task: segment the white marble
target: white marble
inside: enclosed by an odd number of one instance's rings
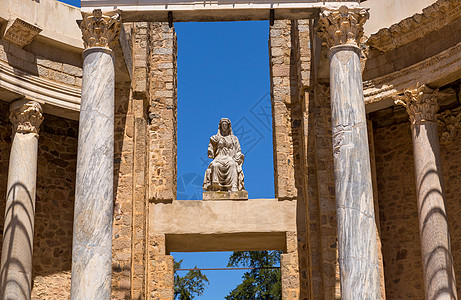
[[[367,130],[359,54],[361,49],[352,45],[341,45],[330,49],[330,81],[332,116],[333,150],[335,171],[335,180],[339,257],[341,285],[341,299],[349,300],[364,299],[381,299],[375,223],[370,162]]]
[[[77,167],[73,239],[71,299],[76,300],[99,299],[97,300],[110,299],[111,291],[111,281],[113,193],[114,119],[114,61],[111,50],[107,48],[95,47],[84,51],[82,98],[79,127]]]
[[[10,118],[13,124],[13,138],[10,156],[8,175],[3,242],[1,261],[0,286],[0,299],[13,299],[17,300],[30,299],[32,284],[32,269],[34,222],[36,187],[38,140],[38,128],[42,120],[42,110],[38,103],[26,100],[20,100],[12,104]]]

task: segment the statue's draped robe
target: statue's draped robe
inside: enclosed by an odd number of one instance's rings
[[[203,189],[209,191],[216,190],[231,191],[244,190],[244,178],[242,169],[242,165],[244,160],[244,155],[242,154],[238,138],[232,134],[224,136],[219,134],[211,136],[208,148],[208,153],[211,153],[214,159],[209,165],[206,171],[204,180]]]

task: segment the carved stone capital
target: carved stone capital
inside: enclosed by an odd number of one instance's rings
[[[23,99],[12,103],[10,107],[10,120],[13,125],[13,134],[17,133],[33,133],[38,135],[39,131],[39,127],[43,121],[42,108],[40,104],[34,101]]]
[[[437,94],[438,90],[431,89],[425,85],[423,85],[418,88],[413,90],[406,90],[403,96],[399,96],[395,98],[395,104],[404,106],[406,110],[409,115],[410,119],[412,125],[426,121],[437,122],[436,118],[436,114],[439,108],[437,98]]]
[[[368,9],[362,8],[349,8],[345,6],[342,6],[338,9],[333,9],[323,8],[320,13],[319,22],[317,27],[318,35],[330,48],[334,46],[343,45],[352,45],[359,46],[363,33],[363,26],[369,17]]]
[[[457,128],[461,127],[461,108],[459,107],[452,110],[447,110],[437,115],[437,119],[439,127],[439,131],[441,134],[440,140],[442,144],[448,144],[454,141],[456,134]]]
[[[121,25],[120,10],[104,13],[104,15],[100,9],[96,9],[91,13],[82,12],[83,19],[80,24],[80,28],[82,31],[82,38],[84,42],[85,49],[92,47],[101,47],[113,49],[117,40]]]

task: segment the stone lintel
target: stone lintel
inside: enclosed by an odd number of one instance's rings
[[[223,200],[248,200],[248,192],[246,191],[204,191],[203,194],[203,199],[204,201]]]
[[[15,18],[15,19],[8,21],[3,38],[4,39],[22,48],[23,47],[31,42],[34,38],[36,36],[42,31],[42,29],[19,18]]]

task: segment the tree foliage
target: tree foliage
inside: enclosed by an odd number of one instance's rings
[[[188,300],[193,299],[197,296],[202,295],[205,289],[205,286],[209,284],[208,278],[197,269],[188,271],[185,276],[180,276],[176,270],[180,269],[183,259],[179,261],[174,261],[174,270],[175,268],[174,277],[174,299],[179,300]],[[194,267],[197,268],[197,266]]]
[[[281,286],[281,272],[279,268],[275,269],[254,269],[248,272],[245,272],[243,276],[243,282],[240,284],[225,297],[226,300],[246,300],[250,299],[255,300],[277,300],[282,299]],[[233,253],[229,259],[228,267],[247,267],[260,268],[278,266],[280,263],[280,259],[281,251],[256,251],[246,252],[238,251]]]

